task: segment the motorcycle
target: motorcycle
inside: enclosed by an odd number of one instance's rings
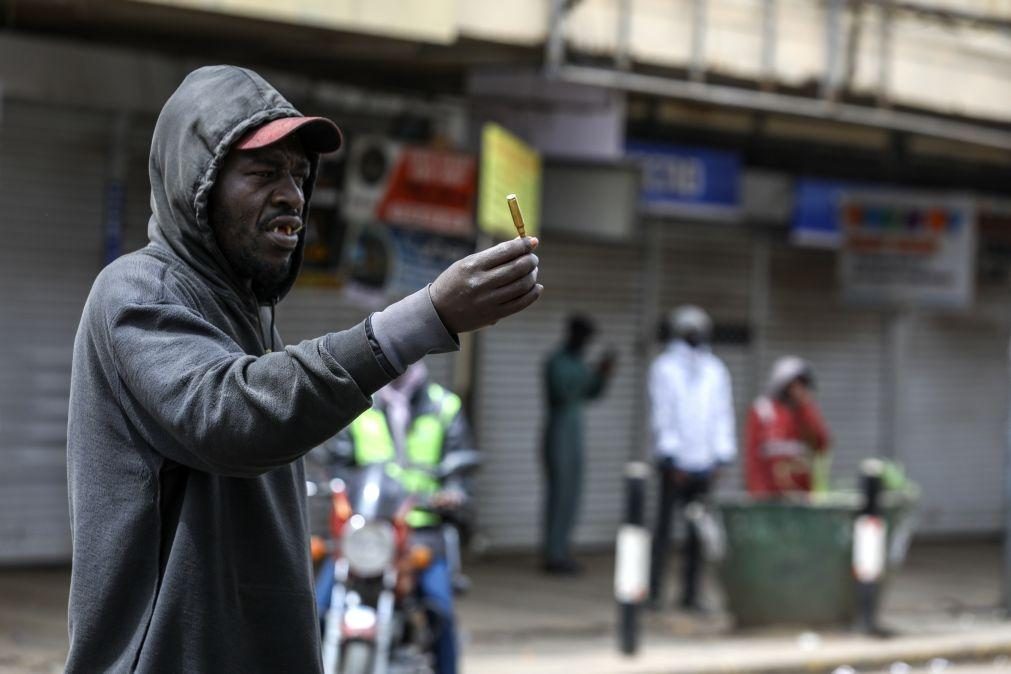
[[[471,474],[480,464],[480,454],[475,451],[451,452],[436,469],[412,465],[404,467],[394,462],[377,463],[354,469],[345,479],[334,479],[327,482],[307,482],[309,497],[328,497],[330,542],[313,536],[313,560],[333,563],[334,581],[325,616],[322,653],[325,674],[432,674],[432,645],[439,628],[415,591],[417,575],[433,561],[433,548],[416,541],[406,517],[415,508],[439,514],[446,557],[459,573],[459,542],[453,510],[444,509],[429,496],[409,492],[396,477],[402,469],[425,470],[442,481]]]

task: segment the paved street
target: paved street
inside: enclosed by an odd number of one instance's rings
[[[883,672],[894,674],[933,672],[943,663],[927,666],[931,659],[976,660],[979,664],[943,668],[953,674],[1011,671],[1011,625],[997,608],[1000,595],[1000,547],[994,544],[917,545],[886,599],[883,622],[898,634],[889,640],[870,639],[841,630],[809,632],[799,627],[735,632],[728,617],[716,610],[702,618],[671,611],[645,615],[643,645],[637,658],[618,656],[613,643],[615,611],[611,594],[612,561],[608,555],[589,556],[588,572],[581,577],[558,579],[540,574],[532,557],[501,557],[471,563],[468,570],[474,581],[474,591],[460,602],[466,670],[469,674],[529,673],[635,674],[730,672],[830,672],[843,665],[853,666],[856,673]],[[61,670],[66,647],[65,607],[68,577],[66,568],[0,571],[0,674],[52,674]],[[709,583],[705,597],[711,606],[719,606],[718,588]],[[920,669],[904,668],[906,662]]]

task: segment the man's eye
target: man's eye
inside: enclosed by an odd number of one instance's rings
[[[251,175],[262,178],[270,178],[274,176],[274,172],[269,170],[259,170],[250,172],[250,176]]]

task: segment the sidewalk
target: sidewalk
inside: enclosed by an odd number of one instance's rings
[[[635,673],[830,672],[846,664],[861,672],[887,671],[892,663],[926,664],[933,659],[984,661],[987,671],[1011,671],[1011,626],[1000,609],[1001,548],[996,544],[915,545],[906,564],[887,593],[881,622],[897,635],[884,641],[842,631],[806,632],[803,627],[735,632],[728,616],[717,611],[701,619],[671,610],[656,614],[643,613],[643,637],[639,655],[629,659],[618,654],[615,644],[615,608],[611,593],[612,561],[609,556],[589,557],[587,573],[579,578],[553,578],[539,573],[532,558],[486,560],[469,568],[475,588],[459,605],[465,639],[465,671],[469,674],[498,674],[507,672],[605,674]],[[720,596],[711,583],[704,588],[707,606],[720,606]]]
[[[847,664],[859,672],[888,672],[891,663],[902,662],[925,667],[934,658],[982,663],[971,671],[1011,672],[1011,624],[998,609],[1001,593],[1001,548],[996,544],[915,545],[908,561],[886,595],[882,623],[898,633],[889,640],[867,638],[839,630],[816,633],[799,628],[735,632],[727,616],[717,611],[701,619],[673,611],[643,615],[644,633],[639,656],[625,659],[616,652],[614,630],[615,608],[611,593],[612,559],[605,554],[588,558],[588,573],[578,578],[558,578],[541,575],[532,556],[480,560],[467,568],[475,587],[459,606],[466,674],[536,674],[558,672],[566,674],[698,674],[826,672]],[[61,672],[66,650],[66,601],[69,577],[67,568],[0,571],[0,674],[54,674]],[[718,589],[710,584],[704,590],[708,606],[720,605]]]

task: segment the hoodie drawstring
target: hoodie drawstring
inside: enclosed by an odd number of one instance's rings
[[[274,336],[275,332],[275,316],[276,300],[271,300],[271,310],[270,333],[270,350],[274,352],[275,346]]]
[[[274,351],[275,347],[274,331],[275,329],[275,317],[276,300],[272,300],[270,305],[271,317],[269,329],[269,347],[265,349],[265,353],[270,353]],[[262,316],[258,308],[256,313],[261,337],[263,336],[263,329]],[[266,337],[263,339],[264,345],[268,341]]]

